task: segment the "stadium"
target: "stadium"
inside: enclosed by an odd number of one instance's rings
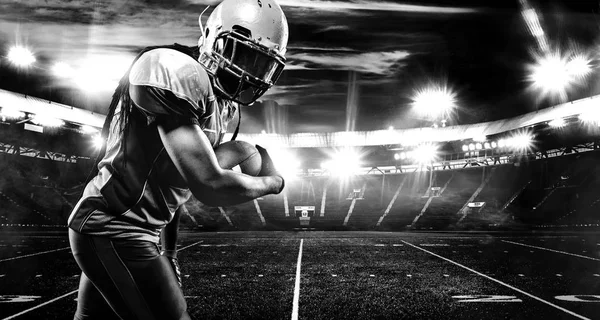
[[[468,94],[455,92],[446,80],[408,89],[408,98],[393,90],[390,96],[405,102],[402,108],[365,110],[361,96],[375,83],[405,81],[363,66],[348,68],[333,64],[329,70],[315,61],[330,49],[304,48],[291,31],[290,42],[296,41],[278,90],[244,111],[237,139],[266,147],[286,182],[280,194],[263,196],[238,205],[211,207],[193,197],[184,204],[179,229],[178,254],[188,312],[196,319],[596,319],[600,313],[600,91],[596,86],[598,54],[571,44],[564,54],[552,49],[553,16],[564,19],[564,29],[598,18],[598,8],[581,4],[581,8],[558,2],[552,10],[543,4],[521,0],[499,15],[500,3],[486,8],[472,6],[472,2],[427,1],[419,5],[400,2],[342,1],[280,1],[294,32],[310,28],[294,20],[309,12],[330,17],[346,14],[357,20],[383,19],[374,12],[427,21],[445,17],[457,24],[511,17],[511,24],[528,43],[522,50],[538,59],[527,67],[527,80],[491,89],[507,96],[532,96],[519,103],[533,107],[512,109],[492,117],[489,105],[481,107],[482,117],[469,116],[460,99]],[[81,89],[65,83],[71,77],[89,87],[66,63],[57,64],[41,47],[37,54],[23,45],[7,46],[0,65],[0,319],[73,319],[81,273],[69,246],[67,220],[79,200],[104,141],[101,134],[110,97],[118,82],[96,70],[93,87],[105,90],[100,94],[77,94]],[[37,28],[57,27],[37,11],[28,23],[0,14],[2,47],[13,41],[11,28],[23,28],[19,33],[32,32],[28,46],[35,48],[34,20],[42,21]],[[337,96],[339,113],[329,118],[330,110],[304,107],[305,114],[284,103],[286,95],[305,102],[320,94]],[[336,75],[316,89],[306,84],[306,74],[319,69]],[[126,9],[134,4],[117,1],[105,7],[96,3],[91,10],[98,14]],[[101,22],[96,37],[103,40],[118,23]],[[210,1],[182,2],[174,10],[205,7]],[[387,67],[403,69],[412,63],[403,55]],[[169,11],[160,2],[143,4],[155,12]],[[360,50],[344,48],[336,50],[335,60]],[[597,37],[586,33],[582,38],[597,47]],[[314,35],[345,30],[330,26]],[[222,141],[231,140],[234,126],[230,126]],[[41,6],[46,10],[62,7],[52,2]],[[323,121],[317,125],[310,117],[311,112]],[[117,72],[124,73],[131,59],[125,62]],[[16,12],[32,9],[23,4]],[[53,84],[50,73],[61,80]]]

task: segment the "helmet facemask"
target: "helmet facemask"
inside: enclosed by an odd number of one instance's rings
[[[216,37],[211,50],[201,53],[199,60],[213,77],[216,89],[226,98],[244,105],[250,105],[263,95],[270,87],[274,85],[280,76],[285,66],[285,58],[276,51],[252,39],[247,31],[242,28],[234,28],[233,30],[220,32]]]

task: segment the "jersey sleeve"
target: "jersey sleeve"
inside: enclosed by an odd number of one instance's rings
[[[194,59],[178,51],[170,49],[156,49],[144,53],[132,66],[129,76],[129,93],[134,105],[146,114],[150,119],[165,118],[177,119],[178,122],[195,123],[206,113],[208,98],[211,94],[210,81],[206,72]]]

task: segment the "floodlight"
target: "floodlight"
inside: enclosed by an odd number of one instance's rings
[[[407,156],[405,152],[401,152],[400,155],[400,159],[403,160],[407,158]]]
[[[489,142],[485,142],[484,145],[484,149],[490,149],[491,146]]]
[[[420,114],[427,117],[436,118],[440,117],[445,118],[456,106],[456,94],[444,86],[436,85],[416,90],[412,98],[412,107]]]
[[[269,152],[273,162],[278,171],[282,174],[285,179],[290,179],[296,176],[301,164],[295,155],[291,153],[286,149],[280,148],[272,148]]]
[[[567,98],[567,92],[574,86],[582,84],[584,79],[591,71],[590,61],[585,54],[580,53],[576,54],[571,53],[564,55],[559,52],[554,52],[546,55],[537,57],[535,64],[530,66],[530,74],[528,78],[533,88],[539,91],[541,95],[557,95],[562,98]]]
[[[394,128],[393,126],[389,126],[388,129],[389,130],[391,131],[395,129]]]
[[[491,147],[493,148],[497,148],[498,146],[498,144],[494,141],[491,142]]]
[[[475,144],[475,149],[477,150],[481,150],[482,148],[482,144],[478,142],[478,143]]]
[[[437,155],[437,146],[432,144],[425,144],[418,146],[413,152],[412,156],[414,160],[415,160],[419,163],[429,163],[433,161],[436,157]]]
[[[0,116],[4,118],[15,119],[17,119],[24,118],[26,114],[14,108],[8,107],[3,107],[0,111]]]
[[[394,155],[394,159],[396,160],[400,160],[400,154],[396,153]]]
[[[466,151],[465,152],[469,150],[469,149],[468,145],[462,145],[462,151]]]
[[[565,119],[559,118],[553,120],[548,123],[549,126],[559,128],[565,126],[566,124],[564,120]]]
[[[102,135],[95,135],[93,139],[93,144],[96,149],[101,149],[104,143],[104,139],[100,136]]]
[[[468,145],[468,149],[472,151],[475,150],[475,144],[471,143]]]
[[[533,69],[530,78],[534,85],[545,91],[552,93],[559,93],[564,91],[571,81],[571,78],[566,68],[566,64],[559,55],[550,55],[541,58],[537,61],[537,65]]]
[[[573,77],[577,78],[581,78],[587,76],[591,71],[590,60],[584,55],[580,54],[574,56],[567,62],[566,67],[568,73]]]
[[[39,125],[49,127],[59,127],[64,125],[64,121],[53,117],[49,115],[45,114],[36,114],[31,120],[32,122]]]
[[[26,67],[32,65],[36,61],[35,57],[32,52],[28,49],[24,47],[19,46],[15,46],[10,48],[7,56],[10,62],[20,67]]]
[[[498,142],[498,147],[501,148],[505,147],[507,144],[505,139],[500,139]]]
[[[329,171],[333,175],[342,177],[352,175],[356,173],[360,166],[360,161],[361,156],[354,150],[350,148],[345,148],[339,151],[332,155],[331,160],[322,163],[321,167]]]
[[[521,133],[513,136],[507,140],[507,146],[511,147],[512,148],[521,150],[524,149],[529,149],[532,145],[533,141],[533,137],[530,134],[526,133]]]

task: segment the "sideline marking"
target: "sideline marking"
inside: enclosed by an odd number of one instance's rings
[[[541,247],[530,245],[525,244],[511,241],[504,240],[500,240],[503,242],[528,247],[534,248],[542,250],[550,251],[552,252],[564,254],[587,259],[596,261],[600,261],[600,259],[595,258],[576,254],[571,253],[552,249]]]
[[[300,289],[301,267],[302,252],[303,246],[303,239],[301,239],[297,263],[296,277],[295,284],[293,301],[292,320],[298,320],[299,298]]]
[[[43,254],[53,252],[70,249],[70,247],[66,247],[64,248],[56,249],[30,254],[14,257],[11,258],[1,259],[0,262],[2,262],[19,259]]]
[[[13,315],[2,319],[0,320],[8,320],[13,319],[19,316],[39,308],[56,301],[78,292],[78,289],[75,290],[70,292],[63,295],[50,300],[43,303],[30,308]],[[202,240],[177,250],[177,252],[178,252],[203,242],[203,240]],[[69,249],[70,247],[66,248],[60,249],[59,250]],[[56,251],[58,250],[53,250]]]
[[[523,301],[515,296],[503,295],[459,295],[451,297],[455,299],[459,299],[455,302],[469,303],[474,302],[503,302],[501,303],[510,302],[521,302]]]
[[[50,300],[38,305],[25,310],[11,316],[7,317],[1,320],[8,320],[13,319],[19,316],[39,308],[46,305],[63,298],[73,294],[77,292],[79,290],[75,290],[70,292],[56,298]]]
[[[576,317],[580,319],[591,320],[591,319],[564,308],[538,297],[510,285],[501,281],[484,274],[461,264],[439,255],[430,251],[408,242],[401,240],[404,243],[410,246],[439,258],[472,272],[502,285],[543,303],[558,309],[564,312]]]

